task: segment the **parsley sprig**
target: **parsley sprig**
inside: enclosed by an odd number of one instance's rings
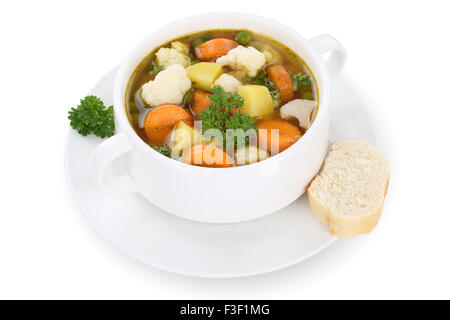
[[[115,131],[115,127],[113,110],[113,106],[106,108],[102,100],[95,96],[88,96],[81,100],[77,108],[71,108],[68,118],[73,129],[77,130],[81,135],[85,136],[91,133],[102,138],[114,136]]]
[[[254,129],[254,134],[256,135],[257,126],[255,121],[249,116],[238,112],[244,103],[244,99],[237,93],[225,92],[223,88],[219,86],[214,86],[212,89],[212,94],[210,97],[211,103],[201,112],[199,116],[202,123],[202,134],[203,134],[210,129],[216,129],[220,131],[221,135],[221,139],[224,147],[231,145],[236,146],[239,144],[240,138],[245,136],[245,144],[248,144],[250,139],[247,130]]]
[[[291,81],[298,86],[307,86],[311,84],[311,79],[308,75],[300,73],[296,73],[298,74],[291,75]]]
[[[152,146],[153,149],[165,156],[169,156],[169,154],[170,150],[168,146],[164,145],[162,146]]]
[[[252,79],[243,79],[244,82],[248,82],[252,83],[256,85],[261,85],[267,87],[273,99],[277,99],[276,100],[280,98],[280,94],[278,90],[276,89],[274,84],[269,78],[266,70],[262,70]]]

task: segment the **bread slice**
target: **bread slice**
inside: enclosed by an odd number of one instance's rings
[[[389,163],[377,149],[365,141],[340,141],[332,144],[330,153],[325,160],[322,170],[313,180],[307,191],[312,212],[331,229],[331,233],[340,237],[347,238],[371,232],[377,224],[381,215],[385,197],[389,185],[390,171]]]

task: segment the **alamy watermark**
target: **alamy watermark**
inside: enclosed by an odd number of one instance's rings
[[[173,158],[184,157],[186,153],[191,151],[190,146],[193,146],[193,155],[190,160],[190,164],[199,165],[219,166],[222,165],[242,165],[249,164],[264,160],[269,157],[279,153],[279,129],[273,129],[269,130],[265,129],[250,129],[245,131],[242,129],[227,129],[225,133],[217,129],[209,129],[202,133],[202,121],[194,121],[194,132],[193,136],[187,129],[181,128],[175,130],[185,130],[185,132],[180,132],[179,136],[183,137],[183,141],[174,141],[174,136],[173,134],[169,143],[173,147],[175,143],[182,143],[183,146],[188,146],[188,150],[184,149],[176,149],[183,153],[172,154]],[[279,161],[273,161],[272,168],[268,171],[276,170]]]

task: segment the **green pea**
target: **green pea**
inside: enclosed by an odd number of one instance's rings
[[[249,32],[244,31],[240,31],[236,36],[236,40],[239,44],[243,45],[247,45],[252,39],[252,38]]]
[[[314,100],[314,96],[313,92],[309,91],[305,92],[301,94],[301,99],[310,100]]]

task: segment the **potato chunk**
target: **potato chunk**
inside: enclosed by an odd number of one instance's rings
[[[189,125],[182,121],[180,121],[177,125],[173,134],[172,139],[173,139],[171,151],[171,158],[178,158],[182,156],[188,148],[189,149],[194,143],[194,134],[195,132],[193,127]]]
[[[209,91],[213,85],[215,81],[222,73],[222,66],[217,63],[201,62],[191,66],[186,69],[187,75],[193,83],[194,87],[204,90]]]
[[[255,85],[243,85],[238,87],[238,94],[244,98],[243,113],[244,113],[252,117],[259,117],[268,115],[274,112],[274,103],[269,91],[265,86]]]

